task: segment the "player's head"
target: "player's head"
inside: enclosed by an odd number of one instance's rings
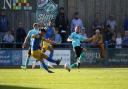
[[[80,33],[81,29],[80,31],[80,26],[76,26],[75,29],[75,31],[76,33]]]
[[[100,29],[96,29],[95,33],[98,35],[100,34]]]
[[[49,26],[53,26],[53,21],[51,20],[49,20],[48,23]]]
[[[60,7],[60,13],[63,14],[64,12],[64,7]]]
[[[44,28],[40,28],[42,29],[39,29],[39,34],[43,36],[44,35],[46,34],[46,30]]]
[[[42,21],[38,23],[39,29],[42,29],[40,28],[45,27],[44,23]]]
[[[77,19],[79,18],[79,13],[77,12],[74,13],[74,18]]]
[[[38,27],[38,23],[34,23],[33,26],[33,28],[38,29],[39,25]]]
[[[55,32],[55,34],[58,34],[59,32],[59,28],[56,27]]]

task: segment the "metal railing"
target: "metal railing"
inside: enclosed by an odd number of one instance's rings
[[[0,42],[0,48],[22,48],[22,44],[24,43],[16,42],[10,43],[4,42]],[[59,44],[53,44],[53,47],[56,48],[71,48],[72,46],[72,44],[70,43],[63,43]],[[83,48],[84,47],[95,48],[98,48],[98,45],[97,44],[87,43],[83,43],[81,44]],[[115,48],[116,45],[112,44],[108,44],[104,46],[107,48]],[[122,44],[122,46],[121,44],[122,48],[128,48],[128,44]]]

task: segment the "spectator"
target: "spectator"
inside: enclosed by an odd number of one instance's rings
[[[112,38],[112,33],[110,31],[110,26],[109,25],[106,27],[102,28],[102,32],[103,36],[105,42],[111,40]]]
[[[116,37],[115,34],[112,34],[112,38],[110,39],[108,43],[110,45],[107,47],[111,48],[115,48],[116,41]]]
[[[7,17],[3,11],[0,13],[0,38],[2,39],[5,34],[8,30],[8,21]]]
[[[79,17],[79,13],[77,12],[75,12],[74,17],[71,22],[71,32],[74,32],[76,26],[80,26],[81,31],[82,30],[84,26],[83,27],[83,22],[82,21]]]
[[[96,15],[95,19],[92,25],[92,29],[94,33],[97,28],[102,29],[102,23],[101,23],[98,15]]]
[[[53,22],[51,21],[49,21],[47,31],[45,37],[47,39],[53,39],[54,35],[54,31],[55,29],[53,25]]]
[[[61,44],[62,40],[61,35],[60,36],[59,31],[57,27],[55,30],[55,35],[54,40],[56,44]]]
[[[110,26],[111,31],[110,29],[111,33],[115,32],[117,25],[117,24],[116,20],[115,20],[113,15],[111,15],[107,21],[106,25],[109,26]]]
[[[68,28],[68,18],[65,14],[64,12],[64,8],[62,7],[61,6],[59,13],[56,18],[55,20],[55,24],[58,29],[59,27],[59,34],[61,35],[62,39],[62,41],[63,43],[67,41],[66,40],[68,36],[68,35],[70,32]]]
[[[16,32],[14,28],[13,28],[9,30],[11,31],[11,33],[15,38],[16,36]]]
[[[40,29],[42,28],[45,27],[44,23],[42,21],[38,23],[39,30]]]
[[[128,31],[128,16],[124,21],[124,31]]]
[[[87,33],[84,27],[81,32],[81,36],[82,34],[86,39],[87,37]]]
[[[122,48],[122,38],[120,33],[118,33],[116,39],[116,48]]]
[[[16,42],[21,43],[21,45],[24,41],[26,36],[26,33],[25,28],[24,28],[22,23],[20,21],[19,26],[16,30]]]
[[[14,41],[14,37],[11,33],[11,31],[10,31],[6,32],[6,33],[3,38],[3,41],[7,43],[13,43]]]
[[[125,35],[123,39],[123,46],[124,48],[128,48],[128,31],[125,31]]]

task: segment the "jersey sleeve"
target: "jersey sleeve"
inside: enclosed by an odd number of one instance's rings
[[[87,38],[81,35],[80,36],[80,41],[85,41]]]
[[[27,35],[27,37],[31,38],[31,31],[29,31]]]
[[[71,39],[75,38],[74,37],[74,34],[73,33],[68,37]]]

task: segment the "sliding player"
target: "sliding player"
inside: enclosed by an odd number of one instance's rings
[[[54,35],[54,31],[55,29],[53,25],[53,21],[51,19],[48,23],[48,26],[47,31],[45,35],[45,39],[53,40]],[[42,44],[43,50],[44,52],[49,51],[50,51],[49,57],[51,57],[52,59],[53,55],[53,51],[54,53],[53,49],[52,44],[45,41],[41,42],[44,44]],[[50,67],[54,67],[49,63],[48,61],[48,66]]]
[[[47,31],[44,37],[44,38],[48,40],[52,40],[54,36],[54,29],[56,28],[54,28],[52,20],[51,19],[48,23],[48,27],[46,31]],[[53,49],[52,44],[46,41],[42,40],[42,46],[41,44],[42,48],[42,50],[45,54],[45,52],[48,53],[50,51],[49,57],[52,58],[53,56],[53,51],[54,53]],[[47,61],[44,62],[51,68],[53,68],[52,64]],[[39,23],[39,25],[40,29],[45,28],[43,24],[42,26],[42,23]],[[36,62],[34,62],[32,68],[35,68],[36,64]],[[53,43],[53,42],[52,41],[52,43]]]
[[[48,69],[47,65],[45,65],[44,60],[44,59],[48,60],[48,61],[56,64],[59,65],[61,60],[56,60],[58,61],[51,59],[53,58],[51,58],[44,54],[40,48],[40,46],[42,39],[43,38],[46,32],[45,29],[40,29],[39,34],[35,35],[32,36],[33,39],[31,49],[31,56],[33,57],[38,61],[40,61],[41,65],[41,67],[42,65],[44,69],[49,73],[54,73],[52,71]],[[48,41],[44,39],[43,39],[44,41]]]

